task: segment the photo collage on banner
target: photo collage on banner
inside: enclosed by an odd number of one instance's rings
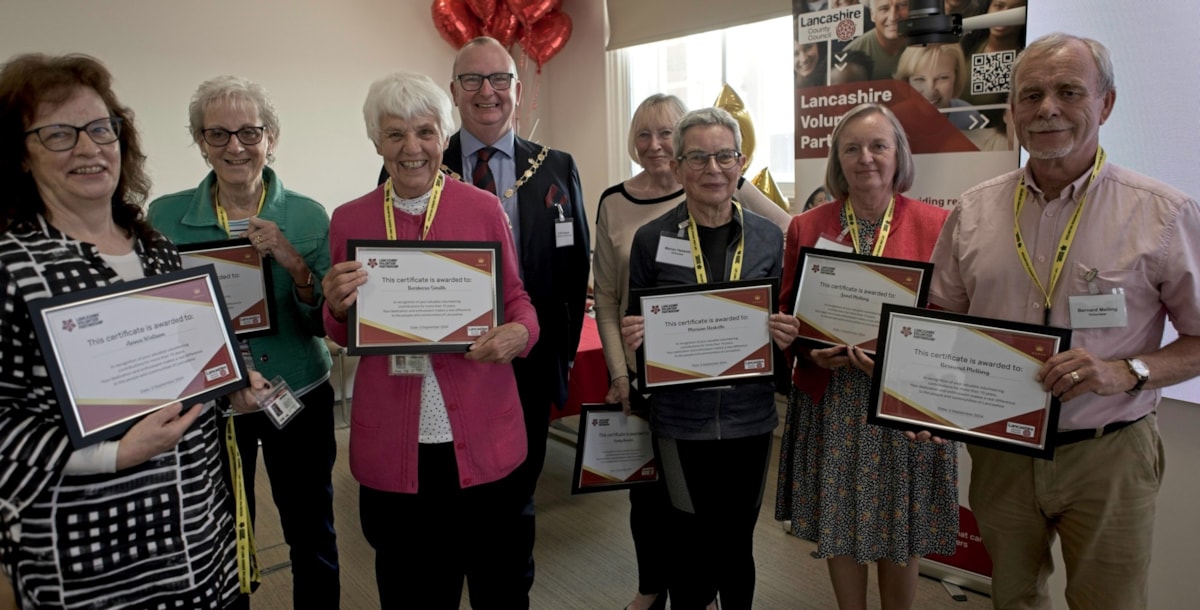
[[[828,198],[822,196],[826,161],[833,130],[840,116],[860,103],[878,102],[892,109],[906,130],[915,161],[916,179],[907,196],[944,207],[952,207],[966,188],[1019,167],[1019,146],[1006,118],[1009,74],[1013,61],[1026,42],[1023,11],[1010,12],[1019,23],[966,31],[959,44],[911,46],[900,33],[900,22],[909,18],[908,0],[819,1],[793,0],[794,34],[796,201],[810,207]],[[1005,20],[995,14],[1026,6],[1025,0],[947,0],[947,14],[961,14],[970,28],[972,17],[987,15],[990,20]]]
[[[1019,145],[1006,116],[1011,66],[1026,42],[1025,13],[1026,0],[945,0],[944,13],[963,15],[965,31],[959,44],[911,46],[900,33],[900,22],[910,18],[908,0],[793,0],[795,103],[795,213],[831,200],[823,190],[831,136],[840,116],[857,105],[869,102],[881,103],[893,111],[905,129],[914,158],[915,181],[907,196],[951,209],[966,189],[1019,167]],[[922,573],[986,592],[990,584],[991,562],[967,502],[970,460],[961,444],[959,454],[960,528],[956,553],[952,556],[928,556],[920,563]]]

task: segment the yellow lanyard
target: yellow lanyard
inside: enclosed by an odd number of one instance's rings
[[[881,256],[889,236],[894,213],[895,196],[893,195],[884,214],[871,254],[876,257]],[[852,208],[849,198],[844,202],[844,210],[847,220],[847,228],[852,240],[855,253],[862,254],[857,220]]]
[[[699,241],[697,225],[689,209],[688,224],[688,236],[694,263],[696,277],[699,284],[707,283],[707,275]],[[741,231],[737,248],[734,255],[730,273],[729,281],[736,281],[740,279],[744,250],[745,234],[744,215],[741,207],[736,201],[732,203],[738,215]]]
[[[229,219],[227,213],[219,201],[219,191],[214,194],[214,202],[219,223],[226,232],[231,238]],[[267,192],[267,186],[265,181],[262,186],[262,191],[255,215],[259,216],[264,206]]]
[[[246,501],[241,459],[236,440],[234,424],[234,417],[230,415],[227,419],[225,435],[226,446],[229,457],[232,480],[232,489],[235,499],[236,549],[239,589],[241,593],[252,593],[252,583],[261,583],[261,576],[256,556],[253,527],[250,521],[248,502]]]
[[[243,477],[241,456],[236,442],[234,418],[230,416],[227,420],[225,439],[226,448],[229,458],[235,507],[236,548],[239,589],[241,593],[251,593],[253,583],[261,583],[261,576],[256,556],[256,550]],[[213,197],[219,223],[229,236],[232,237],[228,215],[224,207],[219,203],[219,191]],[[255,216],[260,215],[265,203],[267,186],[264,182]]]
[[[1087,192],[1105,163],[1106,155],[1102,148],[1098,148],[1092,172],[1084,192],[1063,233],[1060,238],[1052,266],[1048,288],[1043,285],[1033,265],[1022,236],[1019,224],[1021,212],[1027,196],[1027,189],[1022,176],[1014,196],[1014,232],[1017,252],[1027,274],[1044,295],[1044,324],[1049,324],[1053,292],[1061,273],[1073,241],[1086,200]]]
[[[436,176],[427,207],[420,239],[425,240],[429,232],[438,208],[440,198],[445,182],[445,176],[439,172]],[[393,207],[392,186],[392,181],[390,177],[385,184],[385,193],[384,216],[387,235],[388,240],[397,240],[397,234]]]

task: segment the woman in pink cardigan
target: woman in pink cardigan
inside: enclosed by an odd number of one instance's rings
[[[908,442],[901,432],[866,423],[874,361],[857,347],[843,346],[815,349],[797,344],[790,351],[796,362],[781,451],[776,520],[791,520],[793,535],[818,543],[813,557],[826,559],[840,609],[866,608],[867,563],[876,562],[883,609],[907,609],[913,605],[920,555],[954,553],[958,529],[957,470],[955,445]],[[847,111],[833,132],[825,185],[834,201],[793,218],[787,234],[780,305],[790,312],[795,298],[795,282],[801,247],[813,247],[927,262],[949,211],[903,197],[913,180],[913,161],[905,132],[896,117],[883,105],[864,104]]]
[[[539,337],[536,314],[520,281],[510,231],[496,196],[459,181],[446,179],[438,169],[453,126],[449,96],[427,76],[399,73],[372,83],[364,108],[367,131],[382,159],[390,179],[373,191],[334,210],[330,226],[332,268],[321,283],[327,300],[324,320],[329,338],[346,345],[348,308],[357,300],[358,289],[371,281],[371,270],[347,257],[347,239],[500,242],[504,323],[479,336],[465,353],[362,357],[355,378],[350,440],[351,471],[360,484],[360,514],[364,536],[376,551],[376,576],[382,608],[458,608],[465,575],[473,607],[529,607],[523,576],[528,559],[512,536],[519,531],[519,516],[526,499],[513,473],[526,457],[524,423],[511,363],[514,357],[526,355]]]

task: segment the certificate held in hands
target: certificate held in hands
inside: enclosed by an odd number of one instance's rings
[[[272,276],[267,262],[247,238],[178,245],[183,267],[188,269],[210,264],[214,266],[234,331],[240,339],[275,334],[275,305]]]
[[[72,443],[78,448],[122,434],[140,417],[177,401],[189,406],[247,386],[247,378],[213,266],[206,266],[29,302],[30,313]]]
[[[354,355],[444,353],[465,352],[480,337],[503,323],[503,306],[500,244],[495,242],[348,240],[348,257],[362,263],[367,273],[367,282],[359,287],[357,299],[349,311],[348,353]]]
[[[933,267],[931,263],[831,251],[805,247],[802,251],[792,312],[800,322],[799,339],[825,346],[855,346],[869,353],[875,353],[880,310],[883,303],[921,307],[926,304]]]
[[[769,328],[769,318],[776,304],[777,278],[768,278],[724,283],[666,287],[632,291],[631,302],[644,320],[643,345],[637,350],[637,363],[641,389],[698,387],[771,380],[774,370],[774,350]]]
[[[913,431],[927,430],[941,437],[1047,459],[1052,459],[1060,405],[1058,399],[1034,379],[1037,372],[1049,357],[1069,348],[1071,330],[989,319],[931,310],[885,305],[882,311],[868,423]]]

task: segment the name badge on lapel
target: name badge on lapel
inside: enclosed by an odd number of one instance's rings
[[[657,253],[656,254],[656,262],[665,264],[690,268],[694,267],[694,263],[692,258],[691,247],[687,240],[669,235],[660,235]]]
[[[1101,294],[1070,296],[1069,303],[1071,324],[1071,328],[1104,328],[1123,327],[1127,326],[1127,314],[1125,296],[1122,292],[1112,294]]]
[[[553,208],[557,214],[557,218],[554,223],[556,249],[575,246],[573,223],[571,217],[565,215],[564,206],[568,203],[564,195],[556,185],[552,184],[547,192],[545,203],[547,208]]]

